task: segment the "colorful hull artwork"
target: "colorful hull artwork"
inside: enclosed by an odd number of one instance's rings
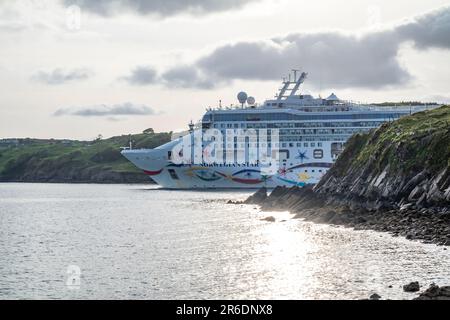
[[[265,186],[270,187],[274,187],[278,185],[293,186],[297,186],[302,187],[308,184],[313,184],[325,174],[326,170],[331,167],[332,163],[316,163],[300,164],[287,168],[283,167],[279,169],[277,173],[270,175],[261,174],[261,169],[253,167],[236,168],[230,167],[214,167],[199,165],[178,165],[171,163],[159,170],[144,172],[157,182],[168,186],[168,182],[173,182],[170,186],[175,188],[200,187],[205,188],[209,187],[250,188]]]

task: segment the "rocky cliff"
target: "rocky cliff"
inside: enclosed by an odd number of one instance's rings
[[[349,140],[344,151],[333,166],[315,187],[314,191],[321,194],[332,195],[345,201],[362,203],[368,209],[381,207],[394,208],[398,206],[407,206],[419,208],[428,207],[444,207],[450,205],[450,106],[444,106],[437,109],[418,113],[384,125],[368,134],[360,134],[353,137]]]

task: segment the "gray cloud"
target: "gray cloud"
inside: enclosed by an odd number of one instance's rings
[[[310,34],[298,33],[271,39],[263,42],[242,42],[222,46],[191,64],[166,70],[162,75],[162,82],[176,84],[181,87],[187,87],[209,89],[236,79],[251,80],[273,80],[279,78],[282,73],[296,66],[311,73],[309,83],[316,87],[353,87],[376,88],[404,85],[413,78],[399,61],[398,56],[401,45],[407,42],[413,42],[416,48],[421,49],[437,48],[450,49],[450,7],[446,7],[418,17],[413,20],[390,29],[364,34],[359,36],[333,32],[309,33]]]
[[[411,22],[397,27],[396,31],[400,39],[413,41],[416,47],[420,49],[437,48],[446,49],[450,49],[450,7],[445,7],[433,11],[427,14],[417,17]]]
[[[246,4],[258,0],[94,0],[62,0],[64,5],[69,6],[75,4],[84,9],[99,15],[108,16],[120,13],[126,11],[132,12],[144,15],[151,14],[162,16],[170,16],[186,12],[192,14],[198,15],[229,10],[239,8]]]
[[[214,83],[203,74],[200,71],[196,66],[187,65],[174,67],[159,75],[153,67],[145,66],[139,66],[132,70],[129,75],[119,78],[119,80],[123,80],[134,86],[141,86],[157,84],[162,84],[168,87],[185,88],[193,88],[210,89],[214,87]]]
[[[155,69],[151,67],[145,66],[139,66],[132,70],[130,75],[128,76],[123,77],[120,79],[127,81],[129,84],[134,85],[146,85],[155,83],[157,79],[157,73]]]
[[[149,115],[153,115],[157,114],[153,109],[145,105],[126,102],[126,103],[110,105],[105,105],[105,104],[89,106],[79,107],[71,107],[61,108],[57,110],[54,114],[54,116],[66,116],[64,115],[87,117],[104,117],[125,116],[129,116],[131,115],[136,116]]]
[[[51,71],[40,71],[34,74],[31,78],[34,81],[44,83],[50,85],[59,85],[64,84],[69,82],[85,80],[89,78],[93,75],[93,72],[87,69],[83,69],[65,70],[58,68]]]
[[[161,82],[167,86],[183,88],[193,88],[210,89],[214,87],[214,83],[212,79],[207,77],[205,74],[202,74],[201,70],[193,66],[178,66],[168,70],[161,75]]]

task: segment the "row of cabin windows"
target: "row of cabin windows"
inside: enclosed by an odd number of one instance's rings
[[[316,134],[320,134],[324,135],[333,134],[352,134],[356,132],[360,132],[368,129],[359,128],[347,129],[339,128],[337,129],[296,129],[298,130],[281,129],[279,132],[280,135],[295,135]]]
[[[302,147],[302,143],[295,143],[297,144],[291,143],[282,143],[282,147]],[[316,147],[316,143],[314,142],[310,142],[312,143],[305,142],[304,144],[303,142],[303,147]],[[317,145],[317,147],[321,147],[323,146],[322,142],[318,142]]]
[[[310,143],[306,142],[302,143],[300,142],[294,143],[290,142],[292,143],[282,143],[282,147],[306,147],[304,148],[311,147],[323,147],[323,143],[321,142],[312,142]],[[256,148],[258,147],[258,143],[245,143],[247,144],[242,143],[238,144],[237,143],[231,144],[233,143],[228,143],[229,144],[226,144],[227,148],[232,148],[233,146],[236,148],[241,147],[239,148],[252,147]],[[272,144],[270,142],[268,143],[261,143],[259,146],[263,148],[267,146],[267,147],[271,147]],[[218,144],[219,149],[220,148],[224,148],[225,144],[221,143],[223,144]],[[279,143],[275,143],[275,147],[279,147]]]
[[[311,143],[315,142],[316,141],[345,141],[349,139],[350,135],[345,136],[341,135],[342,136],[279,136],[279,141],[282,142],[290,142],[297,143],[298,147],[302,141],[307,141]],[[224,142],[227,142],[236,141],[235,137],[229,137],[227,136]],[[268,135],[267,140],[270,146],[271,137],[272,136]],[[261,146],[265,146],[265,143],[260,142]],[[212,137],[211,141],[215,141],[217,140],[213,137]],[[260,140],[263,141],[267,141],[265,140]],[[194,141],[197,142],[197,140]],[[307,145],[304,146],[307,147]],[[223,143],[222,146],[223,148]]]
[[[231,144],[233,143],[223,144],[218,144],[219,149],[220,148],[224,148],[226,144],[227,149],[228,148],[247,148],[245,147],[252,148],[258,148],[258,146],[262,148],[268,147],[272,147],[272,143],[268,142],[270,143],[262,143],[259,145],[256,143],[250,143],[244,144],[245,143],[236,144],[238,143]],[[310,147],[314,148],[317,144],[317,147],[323,147],[323,143],[321,142],[316,143],[314,142],[309,143],[307,142],[302,143],[300,142],[294,143],[290,142],[292,143],[283,143],[280,145],[284,148],[290,147],[291,148],[295,147],[299,148],[303,147],[307,148]],[[275,147],[279,147],[280,143],[274,143]]]
[[[356,132],[362,132],[368,129],[363,128],[354,128],[350,129],[338,128],[336,129],[298,129],[294,130],[284,129],[279,130],[279,135],[314,135],[319,134],[323,135],[346,134],[352,134]],[[218,135],[219,133],[224,134],[231,134],[223,131],[221,133],[219,130],[215,129],[212,134]],[[266,134],[271,135],[271,129],[268,129]],[[232,134],[236,134],[240,131],[234,130]],[[257,132],[254,134],[258,134]]]
[[[206,122],[216,121],[220,122],[235,121],[239,122],[256,121],[300,121],[323,120],[355,120],[376,119],[380,121],[394,120],[405,114],[403,113],[381,113],[365,112],[353,114],[346,113],[340,114],[313,114],[309,115],[299,114],[283,113],[277,112],[279,113],[269,113],[247,114],[206,114],[201,121]]]
[[[314,136],[299,137],[293,136],[280,136],[279,139],[282,142],[287,142],[308,141],[344,141],[348,140],[350,136],[348,135],[346,136],[318,136],[320,137]]]
[[[305,140],[309,141],[320,140],[324,141],[348,139],[351,135],[357,132],[363,132],[363,129],[354,129],[350,130],[346,129],[333,129],[333,133],[328,136],[330,137],[316,137],[306,136],[296,130],[281,130],[278,136],[281,141],[301,141]],[[220,134],[224,134],[223,138],[230,141],[237,138],[238,131],[231,133],[221,132],[218,130],[214,130],[212,133],[215,135],[210,138],[212,141],[216,141],[216,136],[220,136]],[[266,136],[258,135],[258,133],[254,136],[247,136],[246,139],[261,137],[269,141],[273,138],[270,130],[269,129]],[[314,130],[314,132],[305,132],[306,134],[317,135],[326,135],[327,133],[320,130]],[[346,135],[346,137],[340,137],[336,135]]]
[[[243,128],[256,128],[254,129],[263,128],[294,128],[329,127],[375,127],[381,125],[384,121],[373,121],[367,122],[333,122],[317,123],[313,122],[309,123],[260,123],[256,124],[248,123],[215,123],[213,127],[219,129],[217,128],[225,129],[229,129],[236,128],[234,129]]]

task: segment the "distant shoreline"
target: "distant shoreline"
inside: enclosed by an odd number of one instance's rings
[[[70,183],[126,184],[131,183],[152,183],[152,179],[134,166],[121,154],[121,147],[131,144],[136,148],[146,148],[151,149],[170,141],[170,133],[155,133],[151,130],[146,130],[147,133],[117,136],[106,139],[100,138],[90,141],[40,139],[7,139],[0,140],[0,182]]]

